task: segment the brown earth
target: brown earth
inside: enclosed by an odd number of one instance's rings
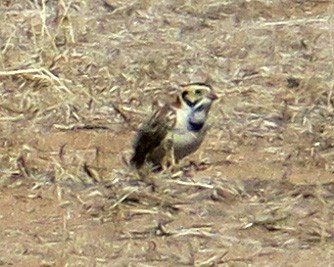
[[[0,266],[332,266],[334,261],[334,194],[333,173],[334,169],[333,48],[333,20],[334,4],[329,1],[149,1],[37,1],[0,1],[0,88],[1,92],[0,115],[0,239]],[[151,99],[175,96],[175,84],[195,81],[209,81],[220,96],[210,115],[211,131],[198,152],[182,161],[173,173],[153,174],[142,180],[127,164],[131,149],[131,141],[138,123],[149,114]]]

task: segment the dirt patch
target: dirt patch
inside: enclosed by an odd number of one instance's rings
[[[0,88],[1,92],[0,115],[0,178],[1,185],[0,208],[0,237],[3,241],[0,250],[0,266],[247,266],[330,266],[334,260],[333,249],[333,173],[334,169],[333,136],[334,129],[333,118],[333,3],[326,1],[282,1],[275,3],[264,1],[133,1],[1,1],[0,6]],[[152,101],[175,98],[177,83],[209,82],[220,97],[210,115],[211,129],[205,142],[195,154],[183,160],[173,173],[152,174],[142,181],[128,165],[132,137],[138,125],[151,111]]]
[[[127,181],[119,177],[118,183],[85,187],[79,186],[47,185],[3,190],[1,198],[2,216],[0,222],[2,237],[6,241],[1,251],[3,265],[27,265],[60,266],[65,264],[84,266],[105,265],[150,264],[156,266],[166,266],[240,264],[268,265],[272,266],[276,264],[289,265],[293,259],[298,259],[297,265],[331,264],[332,260],[333,214],[332,210],[333,196],[333,184],[317,186],[297,186],[287,182],[267,181],[253,179],[233,182],[211,174],[211,178],[190,179],[182,178],[165,180],[157,179],[154,186],[132,179]]]

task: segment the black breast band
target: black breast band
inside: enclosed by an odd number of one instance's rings
[[[188,130],[198,132],[196,131],[200,131],[203,128],[204,124],[205,123],[199,123],[191,122],[189,119],[188,124]]]

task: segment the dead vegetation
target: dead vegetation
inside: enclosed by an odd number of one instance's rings
[[[164,1],[145,0],[141,1],[12,0],[0,2],[0,127],[1,237],[6,243],[0,249],[0,265],[31,266],[256,266],[298,265],[307,266],[330,265],[333,261],[333,187],[332,180],[334,168],[333,49],[333,20],[334,4],[330,1]],[[150,111],[153,99],[174,97],[176,83],[209,81],[221,97],[213,111],[210,136],[198,154],[181,165],[180,172],[173,174],[154,174],[142,182],[127,166],[133,131]]]

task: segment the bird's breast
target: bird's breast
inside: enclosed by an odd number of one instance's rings
[[[204,138],[206,131],[205,124],[204,126],[205,119],[204,121],[196,122],[191,125],[190,123],[190,119],[193,113],[192,109],[182,109],[177,111],[177,121],[175,127],[173,131],[173,140],[174,152],[176,160],[179,160],[188,155],[196,151],[201,144]],[[196,124],[201,124],[200,127]]]
[[[175,157],[178,161],[179,160],[188,155],[196,151],[202,142],[204,138],[205,134],[205,131],[198,131],[194,132],[186,130],[187,131],[179,131],[176,129],[173,134],[173,142]]]

